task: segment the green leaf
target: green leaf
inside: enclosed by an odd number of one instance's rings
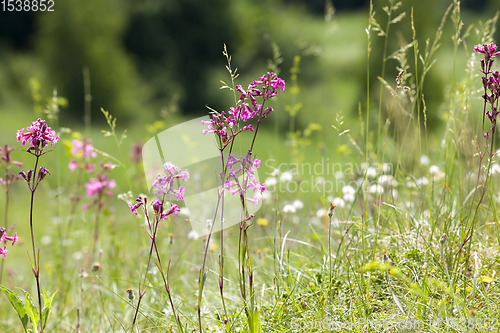
[[[255,310],[253,314],[254,319],[253,317],[254,332],[260,333],[261,332],[260,328],[261,324],[260,321],[260,317],[259,310]]]
[[[202,300],[203,292],[204,287],[207,276],[208,271],[203,274],[203,276],[201,276],[202,272],[200,269],[200,275],[201,281],[199,281],[199,288],[198,301],[198,305],[200,305]]]
[[[52,294],[52,296],[48,297],[46,293],[45,289],[43,289],[42,300],[42,307],[43,325],[44,329],[46,326],[47,320],[49,315],[51,311],[51,305],[54,297],[57,292],[57,291]]]
[[[13,307],[17,313],[22,323],[25,332],[27,332],[27,326],[29,318],[24,304],[20,298],[14,292],[2,285],[0,288],[9,300]]]
[[[33,301],[28,292],[22,289],[18,288],[16,288],[23,292],[25,296],[25,307],[33,325],[34,331],[34,332],[38,332],[38,321],[36,316],[38,312],[38,308]]]

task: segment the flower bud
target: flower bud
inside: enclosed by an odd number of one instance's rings
[[[130,301],[133,301],[135,299],[134,290],[131,288],[129,288],[126,292],[128,293],[128,297]]]
[[[27,174],[27,182],[30,183],[32,177],[34,172],[34,170],[29,170]]]
[[[29,179],[28,181],[27,176],[24,170],[21,170],[19,173],[20,176],[27,182],[29,182]]]
[[[445,234],[447,233],[444,233],[440,236],[439,241],[441,245],[443,245],[447,242],[448,238],[449,237]]]
[[[163,210],[163,204],[157,199],[151,203],[151,204],[153,208],[154,212],[154,214],[158,216],[162,214]]]
[[[38,178],[37,182],[39,183],[40,182],[44,179],[47,174],[50,174],[48,170],[46,168],[42,167],[40,167],[38,174]]]
[[[332,217],[334,210],[336,207],[336,205],[332,203],[330,203],[330,207],[328,212],[328,216],[331,217]]]

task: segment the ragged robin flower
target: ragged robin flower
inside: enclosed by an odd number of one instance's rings
[[[24,132],[24,128],[20,129],[17,133],[17,141],[22,143],[23,147],[27,143],[31,144],[29,149],[28,147],[28,152],[32,153],[34,150],[34,155],[41,155],[44,148],[50,144],[52,146],[61,138],[56,135],[55,131],[48,127],[44,120],[39,119],[31,123],[33,124],[25,129],[29,132]]]

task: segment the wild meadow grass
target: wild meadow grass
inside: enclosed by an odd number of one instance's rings
[[[125,133],[111,111],[102,110],[108,128],[90,127],[90,118],[81,128],[69,129],[59,122],[59,110],[66,102],[55,93],[33,116],[33,126],[17,136],[26,146],[14,140],[20,127],[12,130],[8,145],[0,148],[2,180],[6,195],[0,197],[4,219],[0,257],[1,265],[0,331],[4,332],[185,332],[431,332],[499,331],[498,250],[500,244],[498,212],[500,163],[495,136],[499,92],[493,36],[498,18],[465,27],[457,0],[448,7],[432,39],[419,41],[412,12],[402,13],[399,2],[389,1],[382,14],[370,9],[366,32],[366,74],[378,68],[377,88],[367,74],[366,96],[352,116],[338,110],[311,120],[303,95],[301,57],[294,57],[291,68],[283,68],[278,44],[268,65],[274,73],[263,73],[256,77],[238,76],[237,60],[224,48],[228,71],[222,79],[222,94],[229,93],[234,100],[224,113],[209,109],[210,119],[199,124],[199,132],[219,153],[217,174],[196,173],[169,162],[176,156],[163,156],[150,191],[145,180],[146,161],[141,154],[144,143],[169,126],[157,122],[148,126],[148,137],[138,137],[132,129]],[[445,66],[447,103],[434,109],[428,107],[424,93],[428,74]],[[195,229],[190,223],[194,209],[186,204],[192,188],[201,207],[214,198],[216,204]],[[411,35],[394,49],[388,41],[402,23],[410,27]],[[446,122],[439,134],[428,134],[428,119],[438,112]],[[373,39],[383,38],[383,63],[371,62]],[[444,65],[440,50],[443,43],[453,43],[453,54],[445,53]],[[216,195],[203,194],[209,182],[215,183]],[[192,139],[181,135],[171,145],[181,146]],[[393,77],[386,73],[395,62],[397,75]],[[280,78],[289,70],[286,88]]]

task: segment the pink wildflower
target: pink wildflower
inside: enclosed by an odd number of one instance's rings
[[[500,52],[495,52],[497,49],[497,45],[493,44],[495,43],[490,43],[489,45],[483,44],[485,45],[477,45],[474,47],[474,51],[485,54],[490,58],[494,56],[500,55]]]
[[[1,241],[3,242],[12,241],[12,245],[13,247],[15,243],[19,241],[18,240],[17,231],[13,237],[11,237],[6,235],[6,233],[4,233],[0,240]]]
[[[77,167],[78,169],[79,163],[72,159],[69,164],[68,166],[71,172],[72,172],[76,171]]]
[[[72,150],[72,155],[75,157],[89,159],[90,157],[95,158],[97,157],[97,153],[95,152],[92,144],[90,139],[84,140],[86,141],[82,141],[75,139],[72,142],[73,149]]]
[[[4,246],[3,250],[1,247],[0,250],[0,255],[3,255],[3,259],[5,259],[7,254],[8,254],[8,251],[6,246]]]
[[[28,141],[30,144],[30,149],[34,149],[38,155],[49,143],[53,146],[60,139],[52,129],[48,127],[44,120],[39,119],[32,123],[33,124],[25,129],[29,132],[24,133],[24,128],[17,132],[17,141],[22,142],[23,147]]]
[[[104,194],[108,196],[112,196],[111,190],[115,188],[116,184],[115,180],[108,180],[108,176],[98,175],[97,178],[91,178],[88,183],[85,184],[86,194],[87,192],[87,197],[91,198],[91,197]]]
[[[173,189],[174,180],[180,178],[185,184],[189,178],[189,174],[188,170],[184,170],[180,169],[171,162],[166,162],[164,165],[164,169],[161,174],[157,176],[157,179],[153,182],[153,186],[157,191],[157,195],[161,196],[164,194],[172,194],[176,196],[176,200],[183,200],[183,196],[185,192],[183,185],[177,190]]]

